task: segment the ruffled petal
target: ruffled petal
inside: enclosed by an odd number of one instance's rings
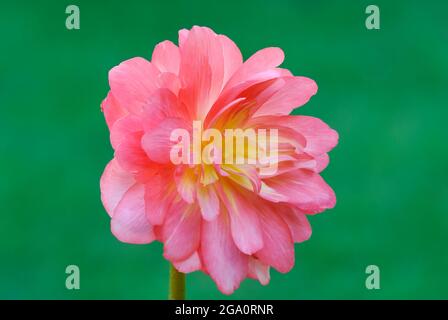
[[[194,169],[186,166],[184,166],[181,170],[177,170],[175,177],[176,184],[178,193],[182,198],[186,202],[192,204],[196,199],[197,177]]]
[[[185,122],[181,119],[177,118],[167,118],[158,124],[159,126],[150,131],[145,133],[142,140],[141,144],[146,154],[152,161],[163,164],[171,163],[171,158],[170,154],[173,147],[177,142],[171,140],[171,135],[175,129],[184,129],[186,126]]]
[[[155,46],[153,53],[151,62],[162,72],[167,72],[172,73],[177,75],[179,73],[180,59],[180,55],[179,48],[174,44],[170,41],[164,41]]]
[[[194,26],[190,31],[186,40],[180,43],[181,59],[179,77],[182,84],[182,88],[179,93],[180,98],[188,107],[193,119],[204,119],[211,107],[218,97],[223,87],[224,71],[223,51],[221,45],[220,38],[210,28]]]
[[[115,159],[114,159],[109,162],[104,171],[100,179],[101,199],[104,206],[109,215],[112,217],[115,209],[117,205],[120,201],[128,189],[135,184],[135,180],[131,174],[124,170],[120,167]]]
[[[294,265],[294,245],[290,231],[287,225],[274,210],[276,209],[272,209],[268,205],[260,206],[259,216],[263,230],[263,239],[264,247],[254,255],[262,262],[271,266],[281,273],[285,273],[290,271]]]
[[[152,225],[161,225],[164,221],[168,211],[168,209],[176,197],[177,195],[172,178],[173,174],[171,168],[162,168],[157,173],[153,174],[146,184],[145,187],[145,192],[146,212],[148,219]]]
[[[197,189],[197,198],[203,218],[208,221],[214,220],[218,216],[220,208],[220,202],[217,194],[213,185],[207,186],[199,186]]]
[[[234,74],[240,67],[243,63],[242,55],[239,49],[233,41],[227,37],[223,35],[218,35],[218,38],[221,45],[222,49],[224,68],[223,84],[225,85],[226,83]]]
[[[282,63],[284,59],[284,55],[283,51],[279,48],[274,47],[270,47],[258,51],[242,64],[238,70],[234,74],[227,84],[225,88],[230,88],[238,84],[252,79],[264,71],[273,69],[278,66]]]
[[[297,243],[303,242],[307,240],[311,237],[312,231],[310,224],[305,214],[299,210],[293,207],[286,205],[278,205],[278,211],[281,218],[285,221],[289,228],[293,241]]]
[[[133,173],[137,173],[146,170],[152,166],[154,162],[151,162],[141,145],[141,143],[143,132],[139,131],[127,135],[125,140],[124,138],[117,147],[115,151],[115,157],[122,168],[127,171]]]
[[[220,291],[226,294],[230,294],[239,287],[241,281],[246,277],[248,270],[248,256],[244,255],[235,245],[233,241],[230,229],[230,220],[225,212],[212,221],[203,221],[201,235],[201,256],[203,259],[203,265],[206,271],[216,283]]]
[[[107,96],[103,101],[101,105],[101,110],[103,111],[105,118],[107,124],[110,130],[115,122],[119,119],[123,117],[128,114],[128,111],[124,108],[120,106],[118,102],[110,91],[109,92]]]
[[[305,152],[315,156],[317,156],[328,152],[336,146],[339,138],[338,133],[321,120],[317,118],[309,116],[282,116],[271,120],[270,122],[278,122],[295,130],[304,136],[306,140],[306,145]]]
[[[257,203],[253,201],[253,196],[248,192],[244,192],[244,190],[234,185],[227,184],[222,186],[220,191],[220,196],[229,213],[232,237],[237,247],[244,253],[249,255],[255,253],[263,247],[263,237],[259,219],[258,211],[259,209]]]
[[[268,115],[288,115],[295,109],[307,103],[312,96],[316,94],[317,90],[317,84],[312,80],[305,77],[286,77],[281,79],[283,82],[281,88],[272,95],[259,107],[253,116],[256,117]]]
[[[199,255],[198,252],[194,252],[191,256],[186,259],[181,261],[173,262],[174,267],[180,272],[185,273],[189,273],[200,270],[202,267],[201,260]]]
[[[111,91],[121,106],[131,113],[138,114],[142,111],[142,108],[148,98],[157,87],[157,77],[159,73],[158,69],[148,61],[143,58],[137,57],[125,61],[110,70],[109,75],[109,82]]]
[[[197,205],[189,205],[182,200],[173,204],[170,208],[162,229],[162,237],[164,245],[164,257],[171,261],[181,261],[187,259],[199,248],[200,238],[201,217]]]
[[[125,194],[117,206],[111,221],[111,231],[120,241],[133,244],[146,244],[152,242],[155,238],[152,227],[147,218],[145,212],[144,189],[144,185],[140,184],[134,184]]]
[[[114,126],[110,130],[110,138],[112,146],[115,150],[119,146],[122,141],[126,140],[128,135],[140,132],[143,130],[142,124],[140,118],[134,115],[128,115],[123,117],[116,121]]]
[[[266,285],[269,283],[270,279],[270,267],[266,264],[263,263],[258,259],[254,257],[249,257],[248,273],[248,277],[258,280],[262,285]]]
[[[299,169],[299,170],[289,172],[276,176],[272,178],[264,179],[263,183],[269,187],[270,193],[276,192],[275,193],[286,198],[286,202],[296,205],[300,209],[307,213],[318,213],[334,207],[336,203],[336,198],[333,190],[326,183],[319,174],[308,170]],[[260,195],[271,201],[272,195],[266,196],[262,187]]]

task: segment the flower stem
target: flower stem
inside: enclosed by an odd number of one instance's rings
[[[169,299],[172,300],[184,300],[185,298],[185,274],[180,272],[176,270],[172,264],[171,263],[170,268],[169,293]]]

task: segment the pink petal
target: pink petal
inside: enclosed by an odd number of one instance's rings
[[[200,235],[201,217],[198,208],[193,205],[188,205],[182,200],[173,204],[170,208],[162,229],[162,237],[164,244],[164,257],[171,261],[181,261],[186,259],[194,253],[198,249],[200,240]]]
[[[263,247],[263,237],[258,215],[258,206],[256,202],[254,202],[249,192],[244,192],[243,189],[228,184],[223,187],[222,190],[219,190],[220,196],[229,213],[231,228],[231,233],[236,246],[244,253],[249,255],[255,253]]]
[[[290,231],[287,225],[279,216],[275,211],[266,205],[260,207],[259,215],[263,231],[263,239],[264,245],[262,249],[256,253],[256,257],[260,259],[264,263],[273,267],[278,271],[282,273],[285,273],[290,271],[294,265],[294,246]]]
[[[269,283],[270,279],[270,270],[269,266],[263,263],[259,260],[258,259],[253,257],[249,257],[248,274],[248,276],[254,279],[257,279],[262,285],[266,285]]]
[[[177,75],[179,72],[180,59],[180,55],[179,48],[170,41],[164,41],[158,44],[157,44],[153,52],[151,62],[162,72],[169,72]]]
[[[112,217],[115,209],[117,205],[120,201],[125,193],[128,191],[131,186],[135,184],[135,181],[132,175],[120,167],[115,159],[114,159],[109,162],[104,171],[100,179],[101,199],[104,206],[109,215]]]
[[[191,29],[185,42],[181,44],[180,48],[181,52],[181,62],[179,76],[183,87],[180,91],[179,95],[181,99],[188,107],[192,116],[197,119],[205,119],[205,117],[220,93],[223,87],[224,69],[223,54],[220,39],[212,30],[208,28],[195,26]]]
[[[180,272],[185,273],[189,273],[200,270],[202,267],[201,261],[198,252],[194,252],[190,257],[185,260],[174,262],[173,263],[174,267]]]
[[[127,171],[134,173],[137,173],[144,170],[153,165],[153,164],[148,157],[145,152],[142,148],[141,143],[143,132],[136,132],[127,135],[125,140],[124,138],[116,149],[115,152],[115,156],[117,160],[121,167]]]
[[[180,29],[178,33],[178,37],[179,47],[183,47],[184,46],[189,34],[189,30],[185,29]]]
[[[144,187],[142,184],[136,184],[127,191],[117,206],[111,221],[111,230],[117,239],[123,242],[135,244],[144,244],[152,242],[155,239],[152,227],[147,220],[145,212]]]
[[[316,162],[316,172],[319,173],[321,172],[328,166],[329,162],[329,157],[327,153],[323,153],[315,158]]]
[[[179,80],[178,76],[173,73],[165,72],[161,73],[158,77],[157,82],[158,87],[167,89],[177,96],[181,86],[180,80]]]
[[[286,202],[290,199],[289,198],[288,196],[283,194],[274,188],[272,188],[264,182],[262,182],[260,192],[260,196],[263,198],[272,202]]]
[[[247,189],[257,193],[260,191],[261,185],[261,180],[259,176],[257,168],[253,165],[245,164],[238,165],[224,164],[221,167],[222,171],[226,172],[231,180]]]
[[[144,104],[153,90],[157,89],[157,77],[159,73],[158,69],[149,62],[143,58],[137,57],[125,61],[110,70],[109,75],[109,82],[112,93],[122,107],[127,109],[130,113],[138,114],[140,113]]]
[[[288,226],[292,236],[293,241],[297,243],[303,242],[307,240],[311,237],[312,231],[310,224],[305,214],[301,212],[295,208],[286,206],[287,205],[283,205],[278,207],[278,211],[281,218],[285,221]]]
[[[219,201],[217,194],[213,185],[208,186],[201,186],[197,188],[197,197],[199,205],[201,210],[202,216],[205,220],[209,221],[213,220],[218,216],[220,208]]]
[[[226,83],[233,75],[243,63],[242,54],[237,46],[232,40],[227,37],[223,35],[218,35],[218,36],[222,49],[224,68],[223,84],[225,85]]]
[[[299,170],[289,172],[270,178],[262,180],[265,184],[277,193],[282,195],[288,199],[287,202],[291,203],[307,213],[318,213],[335,206],[336,202],[336,198],[334,193],[330,186],[327,185],[320,175],[312,171],[299,169]],[[263,188],[260,196],[264,197]]]
[[[180,105],[176,95],[173,92],[166,88],[162,88],[154,91],[143,107],[143,114],[141,115],[142,123],[145,132],[150,132],[156,128],[167,118],[180,118],[185,120],[185,121],[189,120],[187,110],[181,105]]]
[[[179,167],[179,169],[184,169],[176,171],[175,179],[177,190],[182,199],[188,203],[194,203],[196,196],[197,177],[194,169],[185,166],[184,168]]]
[[[145,192],[146,212],[148,219],[152,225],[160,225],[163,223],[169,207],[174,200],[177,194],[175,190],[173,182],[171,181],[173,174],[171,169],[167,168],[162,170],[165,172],[159,172],[151,177],[145,187]]]
[[[265,102],[259,107],[253,116],[256,117],[267,115],[288,115],[296,108],[306,104],[312,96],[316,94],[317,90],[317,84],[312,80],[305,77],[283,77],[284,85],[277,91]]]
[[[170,154],[172,147],[177,143],[170,140],[171,134],[175,129],[185,128],[186,125],[184,121],[178,118],[167,118],[158,124],[160,125],[149,132],[144,134],[141,144],[148,157],[153,161],[163,164],[166,163],[171,163]]]
[[[230,88],[238,84],[248,80],[252,78],[256,75],[264,71],[268,70],[273,69],[278,66],[283,62],[284,58],[284,53],[280,48],[270,47],[258,51],[254,54],[246,61],[239,68],[234,74],[229,81],[226,86],[226,88]]]
[[[306,139],[301,133],[294,129],[290,127],[283,125],[281,121],[278,121],[277,117],[273,116],[264,116],[255,118],[249,120],[247,126],[252,128],[255,130],[262,129],[266,129],[266,136],[269,137],[269,131],[276,129],[278,133],[278,147],[277,149],[279,153],[283,151],[290,151],[294,154],[304,151],[307,143]]]
[[[307,116],[288,116],[277,119],[286,125],[302,134],[305,138],[307,142],[305,152],[316,156],[328,152],[336,146],[338,142],[338,133],[318,118]]]
[[[111,143],[113,148],[116,149],[122,141],[126,139],[127,135],[139,132],[141,132],[143,129],[140,118],[134,115],[128,115],[123,117],[116,121],[114,126],[110,130],[110,137]]]
[[[246,277],[248,270],[248,256],[244,255],[240,251],[235,245],[232,238],[230,228],[230,222],[226,212],[218,216],[214,221],[203,221],[201,235],[201,256],[203,260],[203,264],[206,271],[216,283],[220,291],[226,294],[230,294],[239,287],[240,282]]]
[[[254,81],[248,81],[229,90],[227,90],[213,107],[207,119],[212,123],[219,117],[225,121],[230,118],[236,118],[240,119],[240,123],[235,125],[244,125],[251,117],[258,116],[257,111],[262,108],[265,110],[265,104],[272,112],[267,114],[283,114],[287,108],[288,112],[300,103],[301,96],[301,92],[291,88],[298,80],[294,77],[275,77],[276,75],[272,75],[272,77],[267,77],[267,79],[262,81],[258,78]],[[235,104],[235,99],[240,102]],[[263,124],[260,120],[257,124]],[[225,105],[225,107],[220,106]]]
[[[119,119],[123,117],[129,113],[122,107],[118,104],[118,102],[110,91],[109,92],[107,96],[103,101],[101,105],[101,110],[103,111],[105,118],[107,124],[110,130],[115,122]]]

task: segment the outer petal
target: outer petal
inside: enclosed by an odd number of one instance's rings
[[[288,196],[283,194],[277,190],[273,188],[270,187],[270,186],[263,182],[261,186],[260,192],[260,196],[269,201],[274,202],[285,202],[289,201],[289,197]]]
[[[125,61],[110,70],[109,75],[109,83],[114,96],[122,107],[127,109],[131,113],[139,114],[141,111],[144,104],[153,90],[157,89],[157,77],[159,73],[158,69],[149,62],[143,58],[137,57]]]
[[[185,123],[182,119],[176,118],[167,118],[161,122],[158,127],[149,132],[145,133],[142,140],[142,146],[147,155],[151,160],[162,164],[166,163],[170,163],[170,152],[175,143],[170,140],[171,134],[175,129],[181,129],[186,127]]]
[[[145,104],[143,108],[143,113],[140,118],[141,118],[143,127],[146,132],[150,132],[154,129],[160,126],[161,122],[168,118],[180,118],[185,120],[189,120],[187,111],[179,102],[176,95],[173,92],[166,88],[162,88],[154,91]]]
[[[279,205],[278,210],[280,217],[285,221],[288,226],[292,236],[293,241],[297,243],[303,242],[309,239],[312,233],[312,230],[307,218],[306,215],[295,208],[284,205]]]
[[[171,168],[163,168],[156,174],[152,175],[145,187],[145,192],[146,212],[148,219],[152,225],[161,225],[164,221],[169,208],[177,194],[175,190],[174,183],[171,181],[173,176]]]
[[[177,96],[181,85],[178,77],[175,73],[164,72],[159,75],[158,80],[158,86],[161,88],[165,88],[169,90],[174,94]]]
[[[162,72],[168,72],[173,73],[177,75],[179,72],[180,59],[180,55],[179,48],[170,41],[163,41],[156,46],[153,52],[152,57],[152,63]]]
[[[201,269],[202,267],[201,261],[198,252],[194,252],[190,257],[185,260],[176,262],[173,262],[173,264],[178,271],[184,273],[190,273]]]
[[[109,162],[104,171],[100,180],[101,199],[106,210],[112,218],[115,208],[120,201],[125,193],[128,191],[131,186],[135,184],[135,181],[132,175],[120,167],[115,159],[114,159]]]
[[[201,255],[203,259],[203,264],[206,271],[216,283],[220,291],[226,294],[230,294],[239,287],[240,282],[246,277],[248,270],[248,256],[244,255],[235,245],[232,238],[230,228],[230,222],[226,212],[222,212],[214,221],[203,221],[202,225],[201,240]]]
[[[262,285],[266,285],[269,283],[270,279],[270,270],[269,266],[261,262],[261,261],[254,257],[249,257],[249,263],[248,276],[254,279],[257,279]]]
[[[103,111],[106,121],[107,124],[110,130],[115,122],[119,119],[125,116],[129,112],[124,109],[124,108],[120,106],[118,102],[110,91],[109,92],[107,96],[103,101],[101,105],[101,110]]]
[[[116,149],[115,156],[118,162],[122,168],[130,172],[135,173],[145,170],[152,166],[153,164],[150,160],[141,146],[142,136],[143,132],[136,132],[127,135],[125,139],[124,138]]]
[[[267,70],[273,69],[278,66],[283,62],[284,58],[284,53],[280,48],[270,47],[258,51],[254,54],[246,61],[241,66],[234,74],[227,84],[225,88],[230,88],[240,83],[248,80],[254,77],[254,76]]]
[[[263,237],[258,215],[258,204],[254,202],[249,192],[244,192],[243,189],[231,184],[225,184],[219,192],[222,200],[229,213],[231,228],[231,234],[236,245],[243,253],[251,255],[263,247]]]
[[[283,196],[288,199],[287,202],[294,204],[300,209],[307,213],[318,213],[335,206],[336,202],[336,198],[333,191],[317,173],[307,170],[300,170],[288,172],[271,178],[265,179],[262,181],[269,187],[271,192],[273,191]],[[263,197],[265,197],[262,187],[260,194]],[[272,195],[271,195],[265,199],[272,199]]]
[[[254,115],[254,117],[266,115],[287,115],[294,109],[303,105],[308,102],[311,97],[317,93],[317,84],[312,80],[305,77],[283,77],[284,85],[264,103],[257,110]]]
[[[263,230],[263,237],[264,245],[262,249],[256,253],[256,257],[260,259],[264,263],[273,267],[278,271],[284,273],[289,272],[294,265],[294,246],[290,231],[287,225],[279,216],[276,212],[266,205],[261,207],[260,214],[260,219]]]
[[[223,56],[224,70],[224,74],[223,81],[224,85],[233,75],[243,63],[242,54],[237,46],[232,40],[227,37],[223,35],[218,35],[219,41],[221,43]]]
[[[329,157],[327,153],[325,153],[318,156],[317,155],[315,159],[316,161],[316,172],[319,173],[321,172],[328,166],[329,162]]]
[[[112,232],[120,241],[135,244],[143,244],[152,242],[155,239],[152,227],[147,220],[145,212],[144,191],[144,186],[141,184],[136,184],[127,191],[117,206],[111,221],[111,228]]]
[[[171,261],[181,261],[186,259],[189,257],[198,249],[200,241],[200,233],[201,217],[197,206],[193,205],[188,205],[181,200],[170,207],[167,217],[163,225],[162,233],[162,237],[164,244],[164,257]]]
[[[309,116],[285,116],[277,118],[276,121],[280,121],[284,125],[296,130],[304,136],[307,142],[305,152],[315,156],[328,152],[338,144],[338,133],[321,120],[317,118]]]
[[[191,29],[185,42],[181,44],[180,48],[181,52],[181,63],[179,76],[183,87],[180,91],[179,95],[182,101],[189,107],[190,113],[195,119],[204,119],[211,107],[218,97],[223,87],[224,69],[223,55],[222,50],[221,43],[217,35],[209,28],[195,26]]]
[[[134,133],[141,132],[143,129],[140,118],[134,115],[128,115],[123,117],[116,121],[114,126],[110,130],[110,138],[112,146],[115,150],[119,146],[122,141],[125,140],[128,135]]]
[[[190,31],[187,29],[180,29],[178,33],[178,37],[179,47],[183,47],[184,46],[186,41],[187,41],[188,37]]]

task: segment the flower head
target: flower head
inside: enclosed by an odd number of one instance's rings
[[[111,218],[111,231],[120,241],[142,245],[157,240],[164,244],[164,255],[179,271],[187,273],[200,270],[210,275],[222,293],[231,294],[246,277],[254,278],[264,285],[268,283],[270,266],[283,273],[290,271],[294,264],[294,242],[303,242],[311,236],[311,230],[306,215],[319,213],[335,205],[335,194],[319,174],[329,163],[328,153],[337,143],[339,134],[315,117],[289,115],[292,110],[305,104],[317,91],[317,85],[310,78],[293,76],[290,71],[278,67],[285,58],[280,48],[266,48],[257,52],[244,62],[237,46],[228,38],[202,26],[179,31],[179,47],[168,40],[158,44],[153,51],[151,62],[141,58],[132,58],[113,68],[109,74],[110,91],[101,106],[110,132],[111,144],[115,151],[114,157],[107,166],[101,178],[101,195],[104,206]],[[226,141],[226,132],[240,129],[243,134],[242,148],[238,148],[236,135]],[[172,134],[180,129],[199,140],[191,141]],[[177,154],[186,161],[174,162],[172,156]],[[276,140],[269,140],[269,130],[276,133]],[[247,129],[252,129],[256,136],[244,135]],[[205,135],[208,129],[214,129],[213,134]]]

